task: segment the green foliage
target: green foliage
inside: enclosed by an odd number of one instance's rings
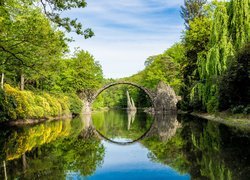
[[[52,62],[61,56],[67,50],[67,46],[65,42],[65,38],[63,33],[55,29],[47,18],[42,14],[38,8],[33,8],[29,6],[24,3],[19,2],[15,1],[6,1],[4,6],[0,6],[0,52],[0,64],[2,72],[7,72],[11,74],[19,76],[23,74],[29,79],[36,79],[37,75],[46,74],[44,69]]]
[[[184,58],[186,58],[185,55],[185,48],[183,43],[176,43],[173,45],[164,52],[164,54],[168,55],[171,59],[174,62],[180,64],[187,59]]]
[[[250,42],[250,1],[248,0],[231,0],[229,6],[229,26],[230,36],[233,41],[233,44],[236,51],[240,50],[246,43]]]
[[[183,45],[179,43],[177,43],[167,50],[162,54],[154,56],[149,57],[145,62],[146,68],[142,71],[128,78],[123,79],[125,80],[135,82],[144,86],[151,89],[155,89],[159,82],[162,81],[169,85],[173,87],[178,94],[181,84],[180,66],[179,62],[184,58],[185,58],[185,54],[183,52]]]
[[[19,128],[18,131],[13,129],[5,138],[5,142],[3,146],[1,146],[1,151],[5,152],[6,158],[2,160],[8,161],[7,168],[8,178],[14,179],[18,178],[25,179],[32,179],[35,177],[39,177],[39,179],[64,179],[70,170],[71,171],[80,172],[80,174],[86,176],[90,175],[102,164],[104,155],[104,147],[99,139],[92,137],[85,139],[79,136],[80,133],[85,131],[83,122],[79,119],[75,119],[73,120],[68,120],[48,122],[34,126]],[[26,165],[22,163],[24,162],[29,166],[23,174],[23,167]]]
[[[235,106],[242,105],[246,106],[249,104],[250,100],[250,83],[249,85],[250,79],[249,61],[250,57],[250,44],[248,44],[240,50],[236,57],[232,59],[232,63],[229,66],[227,70],[221,77],[219,87],[219,94],[220,110],[224,110],[230,108],[231,106]]]
[[[244,108],[243,113],[244,114],[250,114],[250,106],[248,104],[248,106]]]
[[[210,37],[208,47],[204,52],[198,54],[197,69],[199,73],[199,80],[193,87],[192,94],[199,98],[191,97],[191,98],[200,100],[207,111],[212,112],[225,109],[236,103],[236,96],[243,93],[238,100],[238,104],[241,104],[247,102],[248,83],[245,82],[250,79],[248,78],[247,61],[249,49],[244,51],[242,54],[242,59],[239,64],[235,59],[235,52],[242,48],[249,39],[249,28],[250,24],[249,17],[249,0],[243,1],[231,0],[229,4],[225,2],[214,2],[215,9],[212,15],[212,24]],[[246,83],[247,90],[243,90],[241,83]]]
[[[0,102],[1,111],[1,115],[3,115],[6,120],[11,120],[31,118],[46,118],[54,116],[65,115],[69,115],[72,108],[73,113],[79,113],[80,105],[80,100],[76,97],[72,96],[70,99],[68,96],[62,95],[53,96],[49,94],[45,93],[40,94],[36,94],[29,91],[21,91],[14,88],[7,84],[5,84],[4,88],[4,92],[1,92],[1,98],[4,100]],[[77,104],[74,103],[77,102]]]
[[[207,103],[206,107],[207,105],[207,111],[210,112],[217,112],[218,110],[219,104],[218,99],[214,96],[212,97],[211,97]]]
[[[79,114],[82,104],[79,99],[75,94],[79,95],[83,94],[87,95],[93,92],[99,86],[103,79],[101,67],[88,52],[80,50],[76,51],[72,58],[66,59],[64,54],[68,52],[67,39],[62,31],[58,30],[58,26],[66,28],[67,31],[74,31],[85,36],[85,38],[91,37],[94,33],[89,29],[83,30],[81,25],[75,20],[60,15],[61,11],[69,10],[73,8],[84,8],[86,4],[85,0],[61,1],[51,1],[45,0],[39,1],[23,0],[19,1],[15,0],[5,1],[0,2],[0,74],[4,73],[5,77],[4,82],[10,84],[15,87],[20,86],[20,76],[24,77],[25,89],[40,92],[35,95],[30,92],[16,92],[11,95],[5,93],[5,104],[7,107],[1,107],[6,110],[1,110],[1,115],[8,119],[29,118],[39,118],[58,115],[63,113],[65,114],[70,111],[74,114]],[[52,96],[45,93],[40,93],[41,90],[49,91],[57,94]],[[74,94],[67,97],[60,94],[68,92]],[[8,114],[6,109],[8,108]]]
[[[174,137],[169,140],[165,142],[163,142],[159,139],[156,137],[146,138],[148,139],[143,140],[142,144],[146,147],[151,151],[149,155],[148,155],[151,160],[157,162],[159,162],[163,164],[168,164],[166,165],[170,166],[182,174],[188,173],[189,169],[189,168],[187,160],[183,152],[182,152],[186,144],[180,135],[180,132],[177,132],[177,133]]]
[[[7,121],[9,117],[9,116],[13,116],[15,119],[16,117],[15,113],[13,113],[17,105],[16,102],[15,98],[11,96],[6,95],[5,91],[1,89],[0,90],[0,119],[1,119],[0,121]],[[9,113],[10,115],[7,114]]]
[[[37,8],[40,11],[52,22],[59,27],[63,27],[64,28],[69,32],[73,31],[80,35],[84,35],[85,38],[89,38],[93,36],[94,34],[92,30],[88,28],[84,30],[82,27],[82,24],[77,22],[77,19],[72,19],[68,17],[65,17],[61,16],[61,12],[69,10],[75,8],[85,8],[87,4],[84,0],[63,0],[57,1],[45,0],[37,1],[39,0],[32,1],[34,0],[23,0],[19,1],[15,0],[2,0],[1,4],[0,5],[4,7],[11,7],[17,4],[22,5],[20,6],[25,7],[31,9]],[[12,10],[11,12],[8,8],[6,13],[11,14]]]
[[[126,110],[122,111],[114,110],[108,110],[110,111],[105,111],[97,112],[93,113],[92,116],[93,124],[97,130],[105,136],[111,139],[116,138],[123,138],[133,140],[135,140],[139,138],[149,129],[153,122],[153,118],[145,113],[140,111],[136,112],[127,112]]]
[[[52,81],[46,81],[46,89],[57,92],[65,92],[72,93],[76,94],[82,98],[92,94],[94,91],[100,87],[103,81],[103,76],[101,67],[99,62],[95,61],[94,57],[86,51],[80,50],[75,51],[73,58],[62,60],[56,65],[58,66],[57,73],[51,73]]]
[[[69,126],[70,124],[70,120],[66,120],[64,121],[57,121],[57,122],[38,125],[34,127],[30,128],[24,128],[24,130],[20,132],[15,132],[11,134],[12,135],[8,137],[8,140],[5,146],[5,151],[7,155],[5,160],[11,160],[16,159],[21,157],[21,155],[32,150],[34,148],[38,146],[40,146],[46,143],[50,143],[57,139],[58,138],[68,136],[71,130]]]
[[[151,107],[152,105],[152,103],[150,99],[146,93],[142,90],[136,87],[129,85],[115,85],[117,86],[113,86],[107,89],[100,94],[99,94],[97,98],[94,102],[92,106],[93,109],[96,110],[104,108],[127,108],[127,97],[126,92],[128,91],[130,95],[134,101],[136,107],[139,108]]]
[[[201,156],[198,160],[197,158],[197,163],[200,167],[200,172],[203,177],[209,177],[209,179],[214,179],[212,180],[221,179],[232,179],[232,172],[231,170],[220,157],[222,146],[222,144],[220,132],[218,124],[211,123],[207,123],[200,132],[195,135],[192,132],[191,136],[193,147],[193,151],[196,152],[200,151],[202,152]]]
[[[206,4],[207,0],[185,0],[184,2],[184,6],[181,6],[181,17],[184,19],[185,23],[186,29],[189,29],[190,27],[190,21],[191,21],[195,18],[204,16],[205,13],[203,9],[203,5]]]
[[[231,112],[234,114],[243,113],[244,109],[244,106],[242,105],[238,105],[240,106],[236,106],[231,109]]]
[[[77,95],[73,94],[67,94],[67,95],[69,99],[69,109],[72,114],[73,112],[73,115],[77,115],[81,113],[83,105],[83,103],[81,99],[79,99],[79,97]]]
[[[198,68],[197,65],[198,58],[204,61],[205,57],[205,52],[206,52],[208,48],[208,44],[211,31],[211,20],[210,18],[206,16],[201,16],[203,17],[196,17],[191,21],[189,23],[190,29],[185,32],[185,36],[183,37],[184,45],[185,58],[182,58],[182,61],[180,61],[181,69],[183,80],[183,84],[180,90],[180,94],[183,98],[181,102],[181,108],[185,110],[189,110],[191,108],[198,109],[202,108],[201,107],[200,99],[192,96],[194,91],[192,88],[194,86],[200,81]]]

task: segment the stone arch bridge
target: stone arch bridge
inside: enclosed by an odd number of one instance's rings
[[[136,83],[124,81],[117,81],[119,82],[114,82],[106,85],[101,88],[90,96],[85,98],[84,103],[83,113],[86,114],[90,114],[91,112],[91,108],[92,104],[95,100],[99,94],[100,94],[107,89],[113,86],[125,84],[126,85],[130,85],[138,88],[145,92],[151,100],[154,111],[170,111],[176,110],[176,105],[177,103],[181,98],[175,94],[174,90],[168,85],[167,86],[164,82],[160,82],[157,87],[155,91],[150,90],[147,88]]]

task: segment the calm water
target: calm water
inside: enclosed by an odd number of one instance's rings
[[[48,122],[33,126],[13,127],[0,125],[0,179],[103,179],[179,179],[250,179],[250,134],[249,132],[227,127],[223,125],[206,121],[192,117],[166,114],[159,114],[153,117],[142,112],[132,114],[125,111],[111,111],[107,112],[100,112],[92,114],[92,117],[88,116],[71,120]]]

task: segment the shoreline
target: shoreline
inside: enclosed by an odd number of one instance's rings
[[[38,119],[24,119],[12,120],[4,123],[11,126],[16,126],[29,125],[33,125],[38,124],[44,122],[51,121],[62,120],[70,118],[74,117],[73,116],[72,114],[69,114],[65,115],[61,115],[53,117],[49,117]]]
[[[201,118],[215,122],[223,124],[227,126],[238,128],[238,129],[250,131],[250,120],[249,115],[245,115],[240,117],[237,117],[237,115],[233,115],[228,113],[222,112],[214,114],[206,113],[197,112],[194,112],[190,113],[183,113],[185,114],[189,114],[193,116]]]

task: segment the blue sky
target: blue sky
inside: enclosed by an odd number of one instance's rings
[[[92,28],[95,33],[94,37],[86,40],[82,37],[72,33],[68,35],[75,39],[75,42],[70,43],[71,51],[76,47],[89,51],[102,66],[104,75],[107,78],[118,78],[130,76],[144,69],[144,62],[148,56],[159,54],[163,52],[172,45],[180,40],[181,32],[184,28],[183,21],[180,16],[180,7],[183,3],[183,0],[100,0],[87,0],[88,6],[83,9],[76,9],[69,11],[66,15],[77,19],[85,25],[83,26]]]

